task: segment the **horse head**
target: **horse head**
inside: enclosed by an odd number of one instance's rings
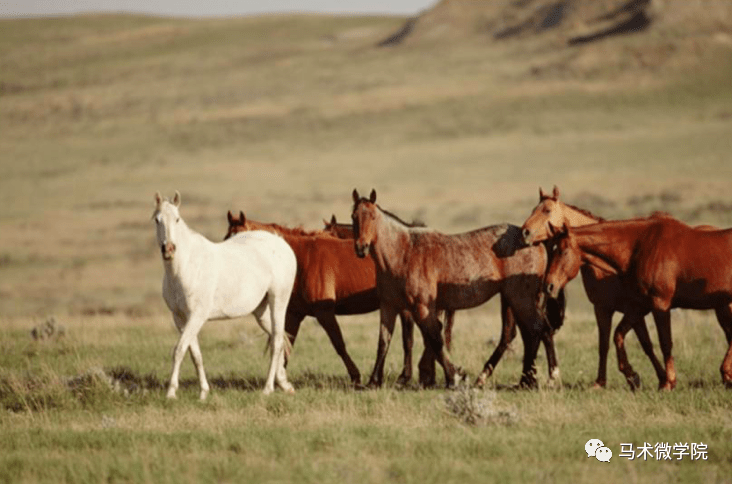
[[[559,190],[555,185],[551,195],[545,194],[541,188],[539,189],[540,199],[538,204],[533,210],[522,226],[522,235],[525,243],[529,245],[546,240],[554,236],[565,221],[564,206],[559,200]]]
[[[352,193],[354,204],[352,215],[353,225],[353,233],[355,249],[357,256],[362,258],[368,255],[371,247],[376,241],[376,218],[378,209],[375,203],[376,199],[376,193],[373,189],[368,199],[359,196],[358,192],[355,188]]]
[[[549,257],[550,262],[545,278],[545,291],[551,298],[557,298],[560,292],[570,280],[576,277],[582,264],[582,252],[570,228],[565,224],[560,232],[551,239],[549,245],[550,252]]]
[[[152,218],[156,224],[156,231],[157,241],[164,261],[171,261],[175,254],[177,248],[176,244],[180,237],[180,233],[182,225],[178,208],[181,202],[180,192],[176,191],[172,201],[162,197],[158,191],[155,195],[156,208]]]
[[[354,239],[353,226],[351,225],[342,223],[338,223],[335,215],[332,215],[330,222],[323,220],[324,224],[324,232],[329,234],[337,238],[344,239]]]
[[[244,211],[240,211],[238,219],[229,210],[227,213],[228,227],[227,232],[224,238],[226,240],[240,232],[248,230],[247,221],[243,212]]]

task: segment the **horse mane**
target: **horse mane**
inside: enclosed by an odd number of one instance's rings
[[[406,222],[395,214],[382,208],[382,207],[377,204],[377,208],[382,212],[391,218],[395,220],[401,224],[409,228],[426,228],[426,225],[423,221],[415,220],[410,223]]]
[[[605,222],[608,220],[602,217],[598,216],[597,216],[588,210],[586,209],[580,208],[574,205],[565,202],[561,202],[563,203],[568,207],[579,212],[584,215],[592,218],[597,220],[599,222]]]

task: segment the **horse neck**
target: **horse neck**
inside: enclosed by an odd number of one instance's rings
[[[374,246],[372,252],[377,268],[382,271],[389,271],[393,272],[398,269],[403,258],[409,242],[410,234],[410,229],[388,215],[380,209],[376,212],[380,215],[377,224],[377,242]]]
[[[570,227],[580,227],[597,223],[604,220],[593,215],[566,204],[559,202],[562,206],[564,220]]]
[[[583,262],[606,271],[621,273],[628,270],[635,246],[642,236],[648,225],[647,223],[617,222],[590,225],[574,230],[573,235],[582,254]]]
[[[202,235],[189,228],[182,218],[179,222],[181,225],[178,231],[178,236],[175,242],[176,246],[176,253],[171,263],[165,264],[166,272],[180,276],[190,269],[190,265],[193,255],[201,252],[201,246],[211,244],[211,242]]]

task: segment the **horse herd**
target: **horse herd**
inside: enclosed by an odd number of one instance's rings
[[[360,386],[361,374],[349,355],[335,315],[359,314],[380,310],[380,326],[376,361],[368,385],[376,388],[383,383],[384,365],[397,316],[402,324],[404,361],[398,384],[411,381],[413,328],[416,322],[424,341],[424,352],[418,364],[420,385],[435,385],[435,362],[443,368],[447,387],[465,379],[465,372],[451,361],[449,353],[455,311],[478,306],[500,294],[502,331],[499,343],[474,383],[484,385],[519,329],[525,347],[520,386],[536,387],[535,359],[541,342],[545,346],[550,382],[560,375],[552,336],[564,321],[564,286],[581,271],[585,290],[595,312],[599,334],[599,365],[595,386],[605,387],[612,314],[619,311],[624,316],[613,334],[620,368],[632,390],[640,386],[640,378],[629,364],[623,338],[632,328],[656,371],[661,389],[673,389],[676,383],[670,324],[670,308],[714,309],[729,346],[720,369],[724,385],[732,388],[732,231],[707,226],[690,227],[664,213],[623,221],[607,221],[559,200],[558,188],[548,195],[540,189],[540,201],[522,227],[503,223],[451,236],[404,220],[376,205],[376,191],[366,198],[353,191],[352,224],[338,224],[333,216],[323,230],[312,231],[253,221],[240,212],[238,216],[228,213],[228,229],[224,242],[214,243],[189,228],[179,214],[181,198],[177,191],[171,201],[155,193],[156,234],[164,265],[163,296],[181,334],[173,353],[173,366],[167,396],[175,398],[182,359],[189,351],[200,381],[200,399],[205,399],[209,391],[197,335],[206,320],[231,318],[252,314],[269,336],[270,366],[263,393],[272,393],[275,383],[286,392],[294,391],[285,370],[290,348],[294,344],[302,321],[307,315],[317,318],[344,363],[354,386]],[[656,359],[644,316],[653,313],[665,364]]]

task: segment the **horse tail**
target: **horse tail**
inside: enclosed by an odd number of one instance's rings
[[[292,351],[292,344],[289,336],[286,332],[283,339],[284,341],[284,348],[285,364],[286,364]],[[265,346],[263,350],[263,355],[269,354],[271,358],[272,350],[272,338],[273,338],[272,334],[268,332],[267,334],[268,336]]]

